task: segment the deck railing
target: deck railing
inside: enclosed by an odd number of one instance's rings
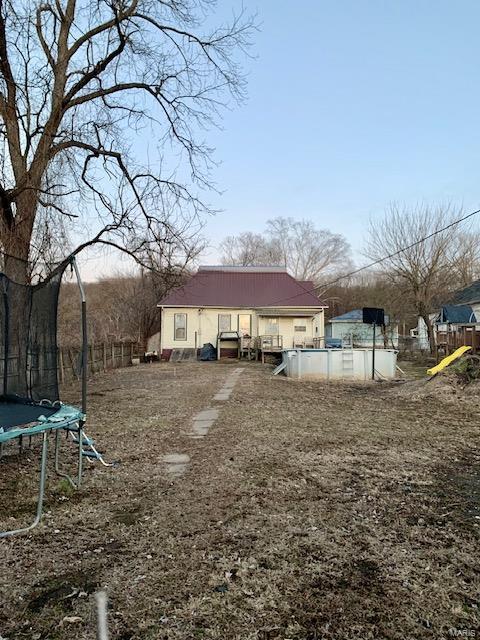
[[[287,348],[315,349],[324,347],[325,341],[324,337],[303,337],[301,338],[295,337],[286,345],[283,335],[273,334],[265,334],[257,337],[243,336],[241,339],[241,351],[253,350],[266,351],[275,351]]]
[[[259,347],[257,347],[263,351],[275,351],[283,349],[283,336],[276,334],[271,334],[267,335],[263,335],[259,336],[258,341]]]
[[[436,339],[437,349],[445,351],[448,354],[454,351],[461,346],[472,346],[472,352],[480,352],[480,331],[476,326],[468,325],[458,327],[456,331],[436,332]]]

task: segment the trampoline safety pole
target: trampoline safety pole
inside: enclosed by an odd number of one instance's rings
[[[88,344],[87,321],[86,298],[85,292],[75,257],[72,260],[72,264],[75,271],[77,281],[80,293],[81,305],[82,348],[82,413],[86,416],[87,406],[87,388],[88,366]],[[77,489],[81,485],[83,466],[83,421],[79,421],[78,438],[79,453],[78,464],[78,468]]]
[[[373,337],[372,358],[372,380],[375,380],[375,359],[376,339],[376,323],[373,323]]]
[[[72,258],[72,263],[76,276],[80,292],[81,302],[81,317],[82,339],[82,412],[86,415],[87,403],[87,387],[88,365],[88,346],[87,323],[86,298],[85,292],[78,268],[75,258]]]
[[[35,518],[29,526],[22,528],[8,531],[0,532],[0,538],[11,536],[20,533],[25,533],[36,527],[39,523],[41,519],[43,511],[43,504],[44,500],[47,466],[48,444],[48,432],[44,431],[42,434],[42,445],[40,461],[40,476],[39,481],[36,514]]]

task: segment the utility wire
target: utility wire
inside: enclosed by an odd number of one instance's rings
[[[318,289],[323,289],[328,288],[341,281],[379,264],[404,252],[455,226],[474,216],[480,212],[480,208],[450,223],[444,227],[436,230],[430,234],[390,254],[341,276],[330,282],[324,283],[312,289],[305,289],[301,292],[288,297],[271,302],[268,306],[272,306],[301,296],[307,293],[315,294]]]
[[[319,288],[328,288],[341,281],[379,264],[400,254],[455,226],[480,213],[480,208],[450,223],[444,227],[436,230],[430,234],[390,254],[352,271],[338,277],[334,280],[320,285],[311,289],[303,289],[300,293],[271,302],[268,306],[272,306],[289,300],[294,299],[307,293],[315,294]],[[12,255],[0,248],[0,253],[5,256],[15,258],[26,263],[27,261]],[[94,257],[86,258],[86,260],[98,259]]]

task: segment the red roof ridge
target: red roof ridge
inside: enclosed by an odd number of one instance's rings
[[[204,272],[228,272],[235,273],[288,273],[286,267],[281,265],[202,265],[198,267],[197,273]]]

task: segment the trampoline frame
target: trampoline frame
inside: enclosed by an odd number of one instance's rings
[[[27,436],[31,439],[34,435],[42,435],[42,446],[40,454],[40,468],[36,512],[35,518],[29,526],[0,532],[0,538],[30,531],[39,524],[43,513],[43,506],[47,471],[48,449],[48,436],[55,431],[55,472],[60,476],[67,478],[75,488],[79,488],[82,480],[83,464],[83,456],[82,451],[85,434],[83,430],[83,424],[85,420],[85,415],[74,407],[57,402],[53,403],[43,400],[38,406],[59,406],[58,411],[47,419],[40,419],[34,427],[12,429],[0,434],[0,459],[2,456],[4,443],[12,440],[19,439],[20,448],[22,445],[23,437]],[[59,471],[60,430],[65,430],[67,434],[75,432],[78,438],[79,452],[77,466],[77,479],[76,483],[68,474]]]
[[[40,454],[40,468],[36,510],[35,518],[29,526],[0,532],[0,538],[30,531],[38,525],[42,518],[47,470],[48,450],[48,436],[55,431],[55,440],[54,469],[56,474],[67,479],[75,489],[79,489],[82,481],[83,468],[84,442],[88,442],[90,447],[95,453],[97,458],[106,466],[112,466],[104,462],[102,458],[86,435],[83,428],[86,420],[87,400],[88,348],[86,302],[85,292],[76,261],[74,256],[68,260],[75,272],[80,294],[81,304],[82,354],[81,360],[82,402],[81,410],[57,401],[43,400],[36,404],[50,408],[58,407],[57,411],[48,418],[40,416],[34,426],[23,428],[12,428],[0,433],[0,459],[2,456],[4,443],[18,438],[21,451],[24,436],[42,435],[42,446]],[[60,434],[62,430],[66,432],[66,436],[73,435],[75,443],[78,447],[78,457],[76,475],[76,480],[66,473],[60,470],[59,460],[60,444]]]

